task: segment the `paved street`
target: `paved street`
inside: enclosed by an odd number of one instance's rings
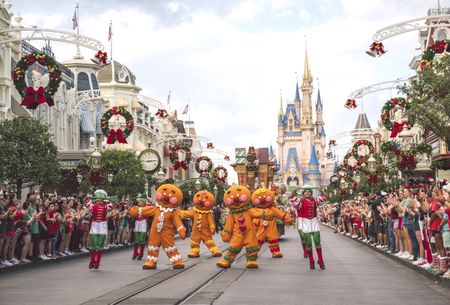
[[[185,270],[172,270],[165,255],[162,256],[157,270],[141,270],[141,262],[130,261],[131,250],[105,255],[100,271],[88,271],[86,259],[71,261],[13,274],[7,274],[0,277],[0,304],[16,305],[33,304],[209,304],[261,304],[384,304],[410,304],[427,305],[450,304],[450,291],[381,255],[338,234],[334,234],[327,227],[322,230],[326,270],[310,270],[307,261],[300,254],[297,232],[291,227],[286,233],[280,247],[286,257],[275,260],[271,258],[268,250],[265,246],[259,260],[260,268],[256,270],[247,270],[244,266],[244,260],[239,260],[231,269],[224,271],[215,266],[216,258],[210,259],[205,247],[200,258],[187,260]],[[186,256],[188,248],[188,241],[183,241],[178,243],[182,253]]]

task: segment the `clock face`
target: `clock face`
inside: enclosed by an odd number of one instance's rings
[[[139,157],[142,164],[144,170],[149,172],[153,172],[157,170],[160,165],[161,161],[159,156],[157,152],[152,150],[146,150],[141,153],[140,157]]]

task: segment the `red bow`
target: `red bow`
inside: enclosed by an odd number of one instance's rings
[[[398,134],[398,133],[402,131],[407,122],[397,123],[399,122],[394,122],[394,126],[391,132],[390,138],[395,138]]]
[[[155,115],[161,118],[163,118],[167,116],[167,113],[165,109],[158,109],[157,113]]]
[[[230,161],[230,157],[229,156],[226,156],[225,155],[224,160],[229,161]]]
[[[207,148],[210,149],[214,149],[214,147],[213,143],[207,143]]]
[[[178,170],[181,166],[184,170],[188,170],[188,167],[185,161],[176,161],[173,167],[175,171],[176,170]]]
[[[121,134],[123,134],[123,131],[120,129],[116,129],[118,130],[111,129],[107,139],[107,144],[114,144],[116,140],[120,143],[124,144],[128,142],[126,140],[125,137]]]
[[[378,42],[373,42],[371,46],[370,45],[370,49],[372,52],[376,52],[380,54],[384,54],[385,53],[383,44],[381,42],[377,43]]]
[[[27,109],[36,109],[38,105],[42,104],[46,102],[50,105],[48,106],[53,106],[54,104],[53,99],[49,98],[47,99],[45,95],[45,90],[43,87],[39,87],[38,90],[34,90],[34,88],[29,86],[26,90],[27,95],[26,95],[22,101],[21,105],[26,106]]]
[[[99,59],[105,66],[107,63],[107,53],[105,52],[103,52],[99,50],[97,54],[96,53],[95,58]]]

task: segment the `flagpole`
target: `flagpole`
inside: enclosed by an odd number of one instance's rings
[[[77,35],[81,34],[79,32],[80,27],[79,23],[80,19],[79,8],[79,4],[78,2],[76,8],[77,14],[76,18],[77,20]],[[79,44],[77,44],[77,55],[79,56],[81,55],[80,50]]]
[[[112,19],[110,22],[110,31],[109,35],[111,35],[110,38],[111,36],[110,43],[110,51],[111,61],[113,58],[113,39],[112,35],[113,37],[112,32]]]
[[[188,107],[187,105],[188,109],[188,122],[187,135],[189,138],[190,134],[190,124],[191,126],[190,117],[190,97],[188,100]]]

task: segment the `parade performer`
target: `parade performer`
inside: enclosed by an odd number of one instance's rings
[[[297,227],[302,247],[303,251],[303,256],[304,258],[308,258],[308,254],[305,237],[303,237],[302,230],[303,220],[303,216],[297,214]],[[295,190],[293,196],[293,197],[290,202],[291,206],[293,206],[296,210],[302,196],[297,194]]]
[[[267,239],[269,246],[273,258],[282,258],[284,254],[280,253],[278,228],[275,218],[264,220],[254,218],[254,223],[257,228],[258,251]],[[275,195],[270,189],[260,188],[253,192],[252,197],[252,202],[255,208],[262,211],[265,215],[270,210],[276,218],[280,219],[284,223],[291,223],[292,220],[289,214],[284,212],[278,208],[274,206],[274,201]]]
[[[196,193],[193,200],[194,206],[192,210],[183,210],[179,211],[181,218],[189,218],[193,219],[193,225],[190,243],[191,247],[191,251],[188,255],[189,258],[199,257],[200,247],[201,240],[209,249],[214,257],[218,257],[222,256],[220,249],[216,245],[213,240],[212,237],[215,232],[215,223],[212,211],[216,201],[214,195],[206,190],[203,190]]]
[[[147,228],[147,218],[145,217],[139,217],[139,214],[135,221],[134,231],[134,250],[132,258],[134,260],[136,259],[141,260],[143,256],[143,252],[145,247],[146,242]],[[136,202],[137,202],[138,207],[142,207],[141,208],[145,206],[147,201],[146,198],[137,198]],[[138,252],[138,247],[139,249],[139,255]]]
[[[174,269],[184,269],[184,264],[183,259],[179,253],[174,241],[174,232],[177,231],[181,239],[186,238],[186,228],[183,226],[180,215],[174,210],[180,206],[183,199],[183,195],[180,189],[176,186],[172,184],[163,184],[157,189],[155,206],[139,207],[135,206],[130,209],[130,217],[137,218],[146,218],[152,216],[154,217],[151,228],[150,234],[148,240],[148,254],[147,261],[143,264],[143,269],[155,269],[157,266],[157,262],[159,254],[159,249],[161,244],[169,259],[172,263]]]
[[[226,220],[225,226],[221,234],[222,238],[224,242],[230,242],[230,245],[225,256],[217,262],[217,266],[224,268],[228,268],[240,252],[243,247],[245,247],[247,260],[246,264],[247,268],[258,268],[257,262],[258,244],[256,234],[256,228],[253,224],[253,218],[262,218],[264,221],[273,216],[270,211],[263,213],[263,211],[251,207],[251,193],[245,186],[237,185],[233,185],[224,193],[224,203],[229,209],[229,213]]]
[[[89,269],[99,269],[102,254],[102,250],[104,246],[106,237],[108,232],[107,221],[107,212],[112,208],[112,204],[108,203],[107,197],[107,193],[103,190],[98,190],[94,192],[95,202],[93,205],[88,203],[87,207],[91,210],[90,229],[90,241],[91,239],[90,258]]]
[[[319,223],[320,223],[317,212],[319,201],[314,198],[313,197],[312,187],[308,185],[304,185],[301,190],[302,199],[298,199],[295,203],[298,217],[303,219],[299,223],[301,230],[300,234],[302,241],[306,244],[307,252],[310,264],[310,269],[315,269],[315,264],[312,249],[312,240],[314,243],[318,257],[318,263],[321,269],[326,269],[323,260],[320,239],[320,228]]]

